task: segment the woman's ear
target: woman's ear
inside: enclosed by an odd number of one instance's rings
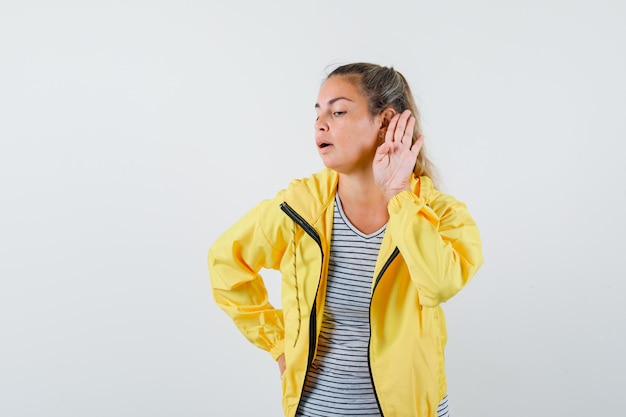
[[[382,115],[381,122],[381,129],[385,129],[389,126],[391,119],[398,113],[392,108],[387,108],[380,114]]]

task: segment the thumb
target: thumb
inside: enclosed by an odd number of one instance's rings
[[[375,157],[375,161],[380,161],[385,157],[388,155],[390,148],[391,145],[386,142],[377,147]]]

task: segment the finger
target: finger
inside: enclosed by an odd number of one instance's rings
[[[408,121],[405,129],[403,137],[401,141],[404,146],[408,149],[410,149],[413,143],[412,142],[413,135],[416,122],[415,118],[411,116]]]
[[[390,149],[393,145],[390,143],[384,142],[386,143],[384,143],[377,147],[374,159],[376,160],[374,161],[380,161],[384,158],[389,154]]]
[[[400,116],[401,115],[397,114],[392,117],[392,118],[387,128],[385,136],[385,141],[386,143],[390,143],[394,141],[394,136],[396,129],[398,120]]]
[[[412,146],[410,149],[412,153],[414,153],[416,157],[419,153],[423,145],[424,141],[424,136],[422,135],[420,135],[416,141]]]
[[[398,120],[394,135],[394,141],[398,142],[402,142],[405,132],[409,118],[411,114],[410,110],[405,110],[400,116]]]

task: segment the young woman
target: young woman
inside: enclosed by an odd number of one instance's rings
[[[305,179],[296,180],[270,200],[261,202],[216,240],[209,252],[209,270],[215,300],[251,342],[270,353],[277,361],[282,375],[284,416],[367,416],[428,417],[449,415],[444,360],[447,333],[441,305],[467,284],[483,262],[479,230],[462,202],[434,188],[431,165],[425,154],[416,106],[406,79],[392,68],[366,63],[355,63],[337,67],[321,85],[316,104],[315,141],[325,169]],[[278,269],[282,274],[282,309],[275,309],[269,302],[260,272],[262,268]]]

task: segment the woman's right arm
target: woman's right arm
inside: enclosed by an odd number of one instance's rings
[[[217,305],[229,315],[244,336],[255,345],[269,352],[276,361],[284,352],[284,326],[282,310],[274,308],[269,302],[266,288],[259,272],[262,268],[279,269],[280,263],[288,242],[285,237],[284,216],[279,208],[280,194],[276,199],[263,201],[251,210],[219,237],[210,248],[208,256],[208,264],[213,295]]]

